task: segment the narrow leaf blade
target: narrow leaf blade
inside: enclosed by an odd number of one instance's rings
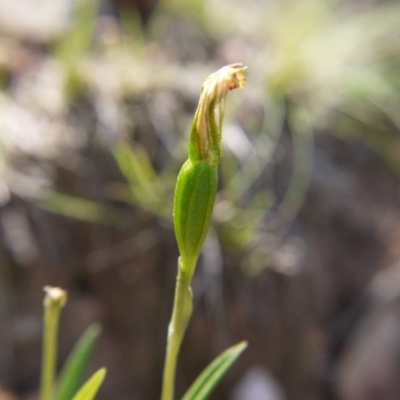
[[[226,350],[207,366],[206,368],[199,376],[184,395],[182,400],[205,400],[209,395],[219,381],[244,350],[247,346],[247,342],[241,342]]]
[[[58,381],[55,400],[70,400],[76,393],[83,381],[83,376],[85,372],[91,356],[93,352],[94,347],[101,332],[101,327],[97,324],[92,324],[84,333],[79,340],[68,358],[60,374],[60,377]]]
[[[49,190],[40,198],[33,199],[36,204],[41,208],[54,213],[67,217],[73,218],[84,221],[100,223],[107,225],[115,225],[122,221],[122,216],[115,208],[98,203],[98,202],[74,196],[65,194],[55,191]]]
[[[106,368],[102,368],[92,375],[92,376],[80,389],[76,395],[74,396],[72,400],[93,400],[99,389],[106,375]]]

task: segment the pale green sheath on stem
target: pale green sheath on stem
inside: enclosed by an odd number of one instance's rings
[[[173,400],[174,394],[175,373],[178,354],[192,311],[192,297],[190,284],[198,258],[210,225],[217,189],[217,168],[222,154],[221,145],[222,128],[225,106],[225,99],[229,90],[245,87],[246,81],[243,71],[247,68],[241,64],[232,64],[222,68],[208,77],[203,85],[197,110],[193,121],[189,146],[189,157],[182,167],[177,180],[174,203],[174,228],[180,254],[178,262],[178,272],[173,310],[168,332],[167,350],[164,368],[162,395],[162,400]]]

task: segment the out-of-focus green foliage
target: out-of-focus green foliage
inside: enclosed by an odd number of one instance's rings
[[[170,211],[165,210],[164,195],[157,174],[152,165],[148,155],[144,149],[136,145],[134,152],[127,143],[120,141],[113,147],[113,152],[119,167],[129,185],[129,193],[125,196],[125,200],[157,214],[168,216],[170,215]]]
[[[122,215],[119,211],[108,206],[102,205],[96,202],[81,198],[60,193],[61,192],[49,191],[46,195],[36,200],[37,204],[42,208],[52,212],[72,218],[110,225],[118,225],[122,220]]]
[[[76,98],[83,93],[85,83],[79,72],[79,63],[83,56],[87,54],[93,45],[98,9],[98,4],[97,0],[79,0],[76,4],[73,21],[69,29],[61,40],[57,44],[55,48],[55,56],[61,62],[65,69],[66,77],[66,84],[65,88],[72,99]]]

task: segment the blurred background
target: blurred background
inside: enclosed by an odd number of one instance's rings
[[[0,400],[37,399],[40,367],[43,285],[58,285],[69,291],[69,301],[62,315],[60,338],[60,366],[82,332],[96,320],[104,329],[91,367],[108,366],[108,375],[97,399],[159,399],[167,326],[170,316],[178,256],[171,219],[175,179],[187,153],[188,133],[204,78],[225,64],[241,62],[248,66],[246,89],[229,93],[226,111],[219,190],[211,229],[193,282],[195,310],[182,351],[178,371],[177,392],[180,396],[202,369],[222,350],[245,338],[250,345],[211,398],[226,400],[387,400],[400,399],[400,5],[399,1],[367,0],[0,0]]]

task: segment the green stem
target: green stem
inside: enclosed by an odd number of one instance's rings
[[[55,378],[57,355],[58,327],[61,308],[62,308],[66,301],[66,292],[58,288],[45,287],[46,295],[44,301],[44,323],[43,342],[42,359],[41,382],[41,391],[40,400],[51,400],[53,396],[53,389]]]
[[[193,268],[189,266],[184,266],[180,258],[178,262],[178,271],[172,315],[168,330],[167,349],[164,367],[162,393],[161,400],[173,400],[174,396],[174,391],[176,370],[177,360],[182,341],[189,321],[192,313],[192,294],[190,286],[190,278],[185,275],[184,271],[193,270]]]

